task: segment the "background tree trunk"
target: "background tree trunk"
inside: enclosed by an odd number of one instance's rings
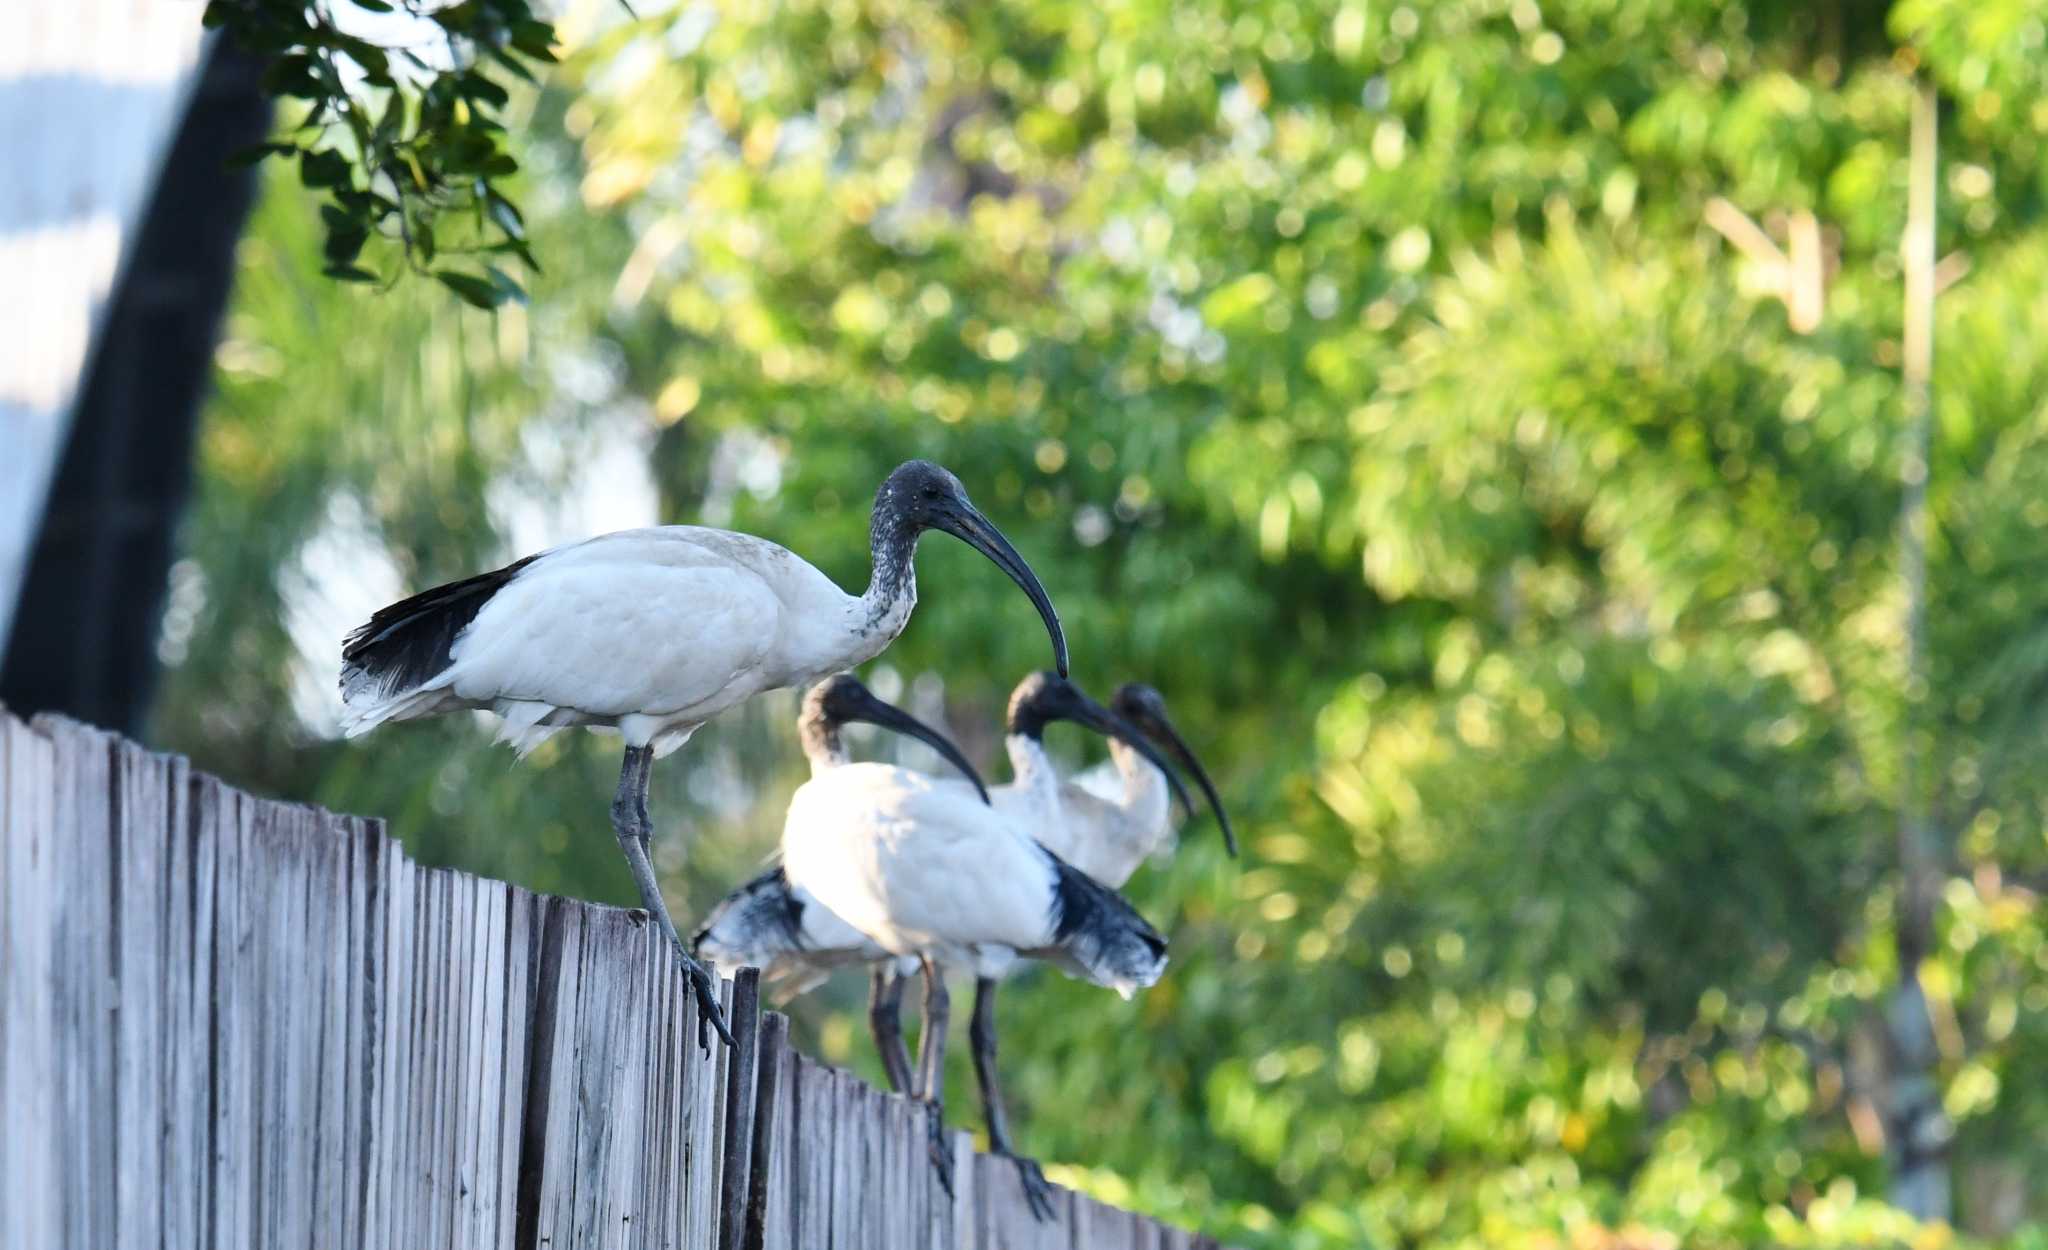
[[[1926,492],[1930,440],[1933,307],[1935,294],[1936,96],[1931,80],[1921,83],[1912,112],[1908,219],[1903,244],[1906,295],[1903,354],[1904,395],[1908,437],[1902,470],[1901,567],[1905,585],[1905,722],[1903,726],[1899,847],[1902,878],[1896,936],[1900,981],[1886,1012],[1891,1058],[1886,1138],[1895,1204],[1921,1220],[1948,1220],[1952,1214],[1948,1153],[1953,1131],[1942,1104],[1935,1071],[1938,1054],[1919,967],[1933,945],[1933,915],[1943,875],[1922,775],[1920,707],[1926,696]]]

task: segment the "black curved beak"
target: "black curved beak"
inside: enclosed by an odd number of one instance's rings
[[[1075,688],[1068,686],[1065,691],[1066,697],[1055,712],[1056,718],[1069,720],[1123,741],[1159,769],[1184,812],[1191,815],[1193,810],[1190,798],[1173,767],[1147,739],[1144,733],[1129,720],[1092,700]]]
[[[1044,622],[1052,642],[1057,672],[1064,678],[1069,670],[1068,648],[1057,613],[1038,578],[1021,556],[995,526],[969,503],[962,499],[957,505],[935,521],[934,526],[962,540],[982,553],[1005,572],[1028,596]]]
[[[1164,745],[1188,773],[1192,775],[1217,817],[1228,853],[1233,857],[1237,857],[1238,849],[1231,825],[1217,790],[1194,752],[1165,717],[1156,713],[1147,715],[1135,721],[1151,737]]]
[[[874,724],[914,738],[930,746],[970,780],[985,804],[990,804],[989,792],[977,771],[955,744],[935,729],[863,688],[864,698],[860,700],[856,710],[845,719]]]

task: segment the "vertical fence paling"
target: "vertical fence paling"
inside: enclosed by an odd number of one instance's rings
[[[503,883],[413,864],[374,821],[246,796],[172,758],[58,717],[24,724],[0,709],[0,1125],[0,1245],[36,1247],[314,1245],[326,1247],[613,1247],[739,1250],[929,1247],[933,1250],[1175,1250],[1213,1243],[1058,1190],[1058,1224],[1034,1224],[1008,1162],[974,1154],[965,1133],[954,1133],[955,1194],[946,1196],[928,1164],[923,1110],[794,1051],[784,1016],[760,1011],[753,977],[725,986],[738,1049],[699,1049],[694,1002],[641,914],[535,895]]]

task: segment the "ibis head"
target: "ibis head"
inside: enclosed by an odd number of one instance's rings
[[[1008,712],[1008,733],[1034,738],[1041,736],[1046,723],[1067,720],[1123,742],[1158,768],[1184,810],[1192,811],[1191,801],[1173,768],[1134,723],[1093,700],[1069,680],[1051,672],[1039,671],[1026,676],[1013,691]]]
[[[830,740],[842,724],[857,722],[874,724],[923,741],[961,771],[973,784],[986,804],[990,800],[984,782],[975,768],[949,739],[937,730],[875,695],[852,674],[840,673],[817,684],[806,695],[800,717],[800,732],[808,739],[819,734]]]
[[[1119,688],[1113,697],[1111,705],[1116,712],[1171,754],[1197,782],[1216,815],[1229,853],[1236,857],[1237,846],[1231,826],[1217,790],[1198,758],[1167,717],[1164,699],[1154,687],[1140,683],[1127,683]]]
[[[1002,569],[1030,598],[1048,630],[1058,671],[1064,676],[1069,666],[1067,645],[1058,615],[1035,573],[998,529],[974,506],[956,475],[929,461],[911,460],[895,469],[879,488],[873,516],[877,553],[889,550],[899,544],[913,544],[917,535],[926,530],[944,531],[974,547]]]

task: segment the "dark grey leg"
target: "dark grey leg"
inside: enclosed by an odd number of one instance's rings
[[[903,1039],[900,1008],[906,979],[896,974],[893,961],[876,965],[872,973],[869,1015],[873,1040],[892,1090],[897,1093],[918,1097],[922,1093],[913,1086],[908,1049]]]
[[[970,1024],[971,1047],[992,1153],[1012,1159],[1018,1170],[1020,1185],[1033,1215],[1043,1223],[1055,1220],[1050,1187],[1037,1163],[1016,1153],[1012,1145],[998,1078],[997,1055],[997,1034],[994,1009],[998,983],[994,978],[977,978],[975,1002]]]
[[[690,956],[668,913],[647,852],[653,828],[647,807],[647,791],[653,753],[650,747],[626,747],[618,788],[610,809],[614,831],[641,896],[642,904],[672,946],[677,959],[690,980],[699,1011],[699,1046],[709,1049],[707,1029],[714,1030],[728,1046],[734,1043],[719,1004],[716,979]]]
[[[949,1002],[941,968],[927,957],[923,957],[922,967],[925,984],[924,1018],[921,1032],[919,1072],[920,1093],[928,1108],[928,1151],[943,1188],[950,1197],[953,1193],[952,1152],[944,1127],[943,1114],[944,1084],[944,1056],[949,1018]]]

